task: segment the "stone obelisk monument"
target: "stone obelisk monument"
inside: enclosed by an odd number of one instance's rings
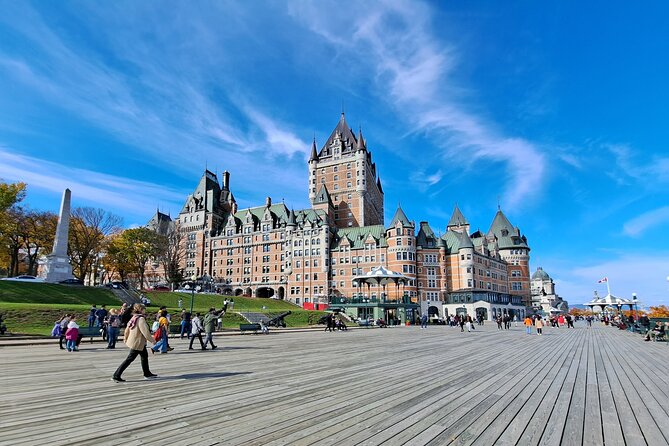
[[[44,267],[45,275],[45,281],[53,283],[73,278],[69,257],[67,253],[70,216],[70,208],[71,192],[69,189],[65,189],[62,200],[52,253],[47,256],[47,260]]]

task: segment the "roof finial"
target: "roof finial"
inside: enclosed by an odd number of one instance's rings
[[[501,211],[500,198],[499,194],[497,197],[498,212],[499,211]]]

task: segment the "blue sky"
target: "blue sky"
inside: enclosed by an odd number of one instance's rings
[[[488,229],[499,203],[509,218],[528,237],[532,250],[532,270],[541,265],[556,281],[558,293],[575,304],[590,300],[593,290],[607,291],[597,280],[609,276],[613,294],[629,298],[634,291],[645,304],[669,303],[669,263],[669,126],[667,120],[669,65],[669,32],[664,20],[669,10],[665,2],[646,2],[640,9],[625,2],[494,2],[312,1],[268,2],[17,2],[1,0],[0,31],[0,179],[29,183],[28,206],[57,211],[63,188],[71,188],[74,206],[103,207],[122,216],[127,226],[144,224],[158,208],[175,216],[205,169],[231,172],[231,187],[240,207],[261,205],[267,195],[294,208],[308,208],[306,161],[313,136],[321,145],[337,123],[343,105],[350,127],[362,129],[380,172],[386,199],[387,222],[399,203],[414,221],[428,220],[435,231],[443,231],[456,202],[475,229]]]

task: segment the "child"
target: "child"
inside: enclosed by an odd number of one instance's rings
[[[67,330],[65,335],[66,343],[67,352],[78,351],[76,343],[78,338],[79,332],[79,326],[76,322],[76,318],[73,314],[67,326]]]

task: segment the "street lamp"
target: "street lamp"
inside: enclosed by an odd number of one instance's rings
[[[195,288],[195,282],[197,278],[195,274],[194,273],[191,277],[191,293],[190,310],[191,316],[193,313],[194,298]]]
[[[635,315],[634,317],[636,323],[638,321],[637,302],[637,295],[636,293],[632,293],[632,298],[634,305],[634,309]]]

